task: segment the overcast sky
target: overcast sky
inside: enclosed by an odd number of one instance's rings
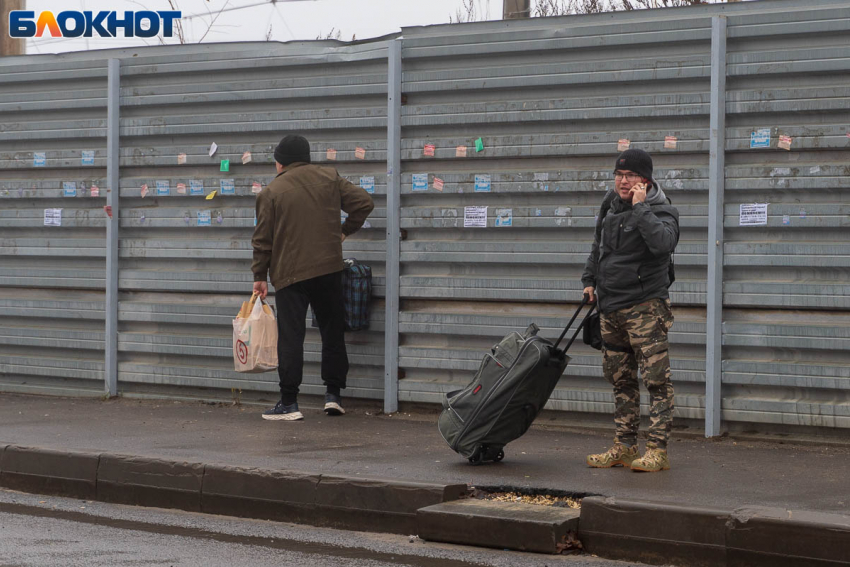
[[[187,42],[198,42],[205,35],[203,42],[252,41],[264,41],[271,26],[271,39],[276,41],[311,40],[335,30],[341,31],[341,40],[350,41],[355,34],[358,40],[365,39],[399,31],[401,27],[447,23],[464,4],[461,0],[279,0],[274,4],[268,0],[171,0],[182,10]],[[168,0],[27,0],[27,9],[35,11],[90,10],[95,12],[103,10],[171,10]],[[32,54],[157,44],[157,39],[123,38],[52,38],[46,32],[43,37],[27,41],[27,52]],[[489,10],[492,20],[501,17],[502,0],[475,0],[482,13]],[[208,10],[214,15],[224,7],[240,9],[223,12],[211,28]],[[167,41],[176,42],[176,38]]]

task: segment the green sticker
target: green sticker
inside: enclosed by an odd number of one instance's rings
[[[229,172],[230,163],[229,159],[223,159],[222,161],[221,159],[221,164],[220,171],[223,172]]]
[[[480,152],[484,150],[484,146],[483,139],[479,138],[475,140],[475,146],[476,152]]]

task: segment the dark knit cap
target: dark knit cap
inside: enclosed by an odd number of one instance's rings
[[[638,174],[647,179],[652,179],[653,169],[653,163],[649,154],[643,150],[639,149],[628,149],[620,154],[615,165],[615,170],[627,170]]]
[[[305,137],[298,135],[286,135],[275,149],[274,154],[275,161],[284,166],[297,162],[311,163],[310,152],[310,145]]]

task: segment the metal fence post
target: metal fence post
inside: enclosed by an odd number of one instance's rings
[[[108,59],[108,101],[107,134],[107,206],[111,208],[111,217],[107,216],[106,249],[105,332],[105,361],[104,372],[106,393],[111,397],[117,395],[118,369],[117,359],[118,353],[118,266],[119,228],[120,224],[119,217],[119,162],[120,59]]]
[[[399,315],[400,242],[401,149],[402,43],[401,38],[390,42],[388,53],[388,105],[387,156],[387,194],[386,215],[387,221],[386,244],[386,287],[384,401],[384,413],[390,413],[398,411]]]
[[[724,236],[725,147],[726,35],[727,19],[723,16],[714,16],[712,20],[710,122],[709,204],[706,313],[705,436],[712,437],[720,434],[721,424],[722,378],[722,336]]]

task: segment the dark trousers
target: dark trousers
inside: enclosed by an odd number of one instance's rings
[[[296,401],[303,376],[303,346],[306,329],[306,315],[308,306],[312,305],[322,339],[321,377],[330,391],[345,388],[349,365],[345,346],[344,327],[344,310],[342,280],[342,272],[336,272],[296,283],[276,291],[276,300],[279,336],[278,340],[279,372],[281,396],[284,403],[289,404]]]

